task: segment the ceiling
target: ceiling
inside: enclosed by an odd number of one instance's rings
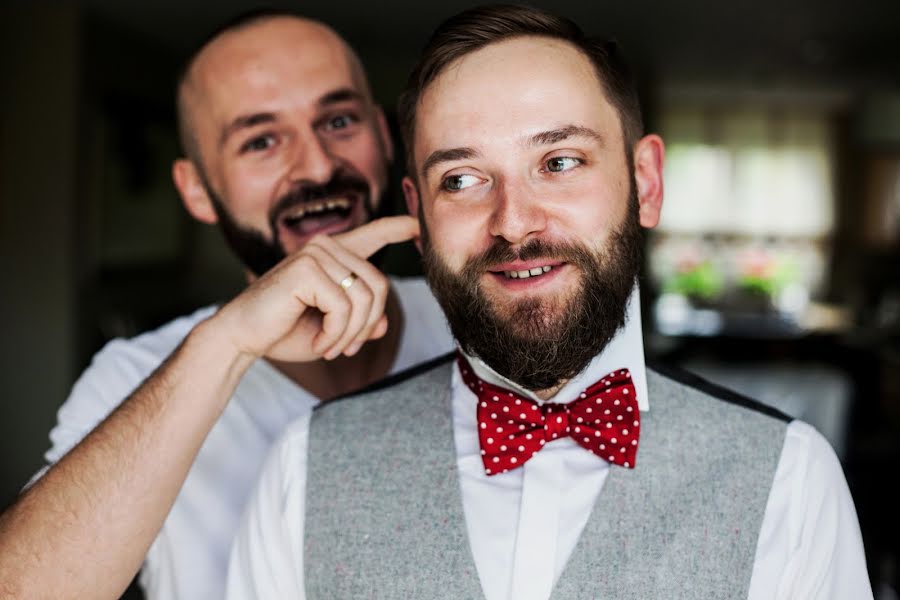
[[[570,0],[532,2],[572,18],[588,32],[616,37],[639,66],[659,76],[683,79],[734,79],[748,82],[808,82],[820,84],[855,84],[900,87],[900,0],[645,0],[590,2]],[[478,3],[459,0],[432,2],[417,0],[384,1],[343,0],[332,2],[307,3],[276,1],[266,5],[296,9],[330,24],[347,37],[366,61],[368,55],[400,57],[411,62],[435,25],[448,16]],[[216,2],[84,0],[88,12],[173,52],[183,53],[219,23],[255,5],[237,0],[220,0]]]

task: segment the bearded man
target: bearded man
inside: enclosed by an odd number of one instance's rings
[[[131,340],[114,340],[97,355],[60,410],[47,459],[52,466],[0,518],[0,598],[118,598],[141,568],[140,582],[148,598],[223,598],[229,548],[242,512],[267,451],[285,425],[320,402],[357,390],[388,375],[453,348],[443,317],[423,280],[389,280],[365,259],[384,245],[417,237],[418,224],[409,216],[373,220],[383,200],[393,149],[383,113],[373,98],[359,59],[345,41],[325,25],[285,12],[258,12],[242,16],[219,29],[189,58],[178,85],[178,116],[185,156],[173,164],[173,180],[189,213],[201,222],[220,225],[233,251],[247,268],[248,287],[228,304],[204,308]]]
[[[232,552],[229,576],[229,598],[472,598],[534,600],[553,598],[872,598],[855,510],[837,458],[822,436],[809,426],[747,399],[694,380],[680,380],[644,365],[637,283],[642,229],[656,226],[662,205],[664,145],[659,136],[643,134],[637,95],[615,45],[586,38],[574,23],[535,9],[503,6],[472,9],[448,20],[432,36],[400,102],[400,116],[410,154],[404,189],[410,211],[420,219],[427,278],[449,321],[460,352],[383,389],[321,407],[293,425],[271,455]]]

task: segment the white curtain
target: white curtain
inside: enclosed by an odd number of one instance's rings
[[[830,134],[827,115],[806,111],[751,109],[724,111],[695,107],[666,111],[661,123],[661,131],[668,147],[665,171],[665,199],[660,228],[660,232],[733,234],[755,236],[826,237],[833,229],[834,209]]]

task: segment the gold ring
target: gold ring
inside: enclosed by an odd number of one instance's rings
[[[340,280],[339,284],[345,291],[349,289],[357,279],[357,275],[352,272],[351,273],[341,280]]]

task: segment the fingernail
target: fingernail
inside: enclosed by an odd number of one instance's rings
[[[359,342],[355,342],[346,348],[344,354],[347,356],[353,356],[358,352],[362,345],[363,344]]]

